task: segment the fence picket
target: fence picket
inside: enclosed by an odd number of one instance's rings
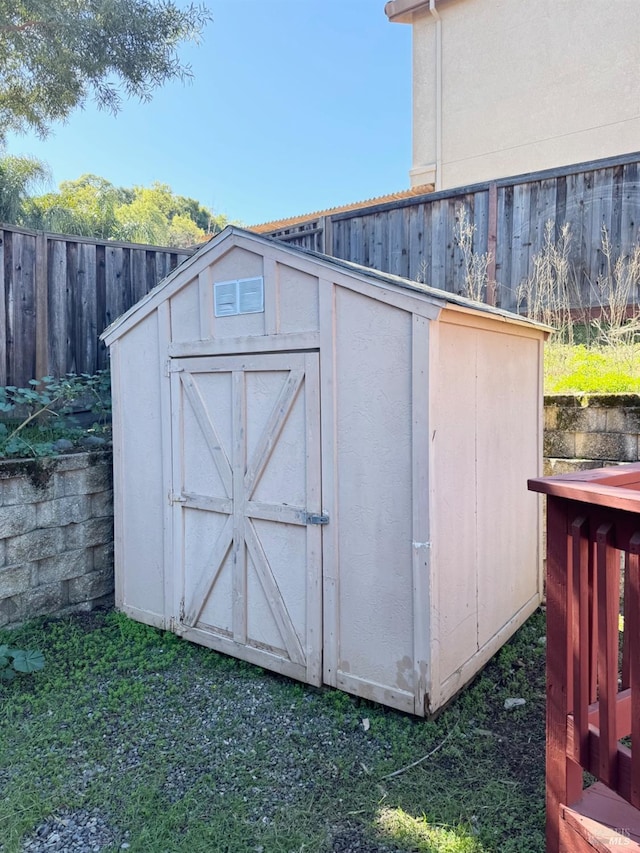
[[[157,281],[156,266],[164,275],[192,253],[190,249],[176,250],[110,242],[81,237],[34,232],[14,226],[0,225],[0,384],[26,385],[30,380],[48,374],[60,376],[68,372],[93,372],[107,365],[106,349],[99,342],[99,335],[110,322],[148,292]]]
[[[539,173],[494,181],[497,211],[495,218],[489,215],[489,184],[412,196],[323,215],[313,225],[321,232],[328,222],[334,235],[333,252],[335,256],[387,272],[404,274],[450,292],[464,292],[464,269],[454,242],[455,212],[459,205],[464,205],[474,234],[474,250],[480,254],[490,249],[494,255],[497,304],[510,311],[517,311],[517,288],[522,280],[533,274],[535,256],[543,246],[546,221],[554,222],[556,239],[565,223],[569,224],[571,237],[570,258],[577,282],[581,306],[598,305],[596,281],[603,268],[601,245],[602,225],[606,226],[615,250],[628,255],[640,237],[640,182],[639,178],[640,152],[595,162],[568,166]],[[305,221],[267,232],[263,225],[257,230],[293,244],[300,242],[309,222]],[[493,288],[488,288],[488,297],[493,298]]]

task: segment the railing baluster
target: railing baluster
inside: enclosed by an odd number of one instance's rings
[[[615,549],[613,539],[613,524],[603,524],[598,528],[596,538],[597,550],[598,626],[598,677],[599,725],[600,731],[598,776],[609,788],[617,789],[617,780],[616,696],[618,688],[618,634],[619,612],[619,554]]]
[[[625,639],[628,635],[629,673],[631,692],[632,747],[631,766],[631,782],[630,799],[633,806],[640,809],[640,634],[638,630],[640,617],[640,533],[635,533],[630,540],[626,566],[625,589]]]
[[[588,713],[590,680],[589,663],[589,561],[590,544],[588,536],[589,526],[586,517],[582,516],[574,520],[571,526],[572,546],[571,588],[572,598],[572,617],[569,623],[569,633],[572,643],[571,653],[573,660],[573,700],[568,707],[573,710],[576,734],[574,741],[574,759],[584,767],[588,766],[589,761],[588,740]]]
[[[621,689],[626,689],[630,687],[630,670],[629,647],[630,631],[626,628],[634,623],[630,622],[628,610],[629,604],[629,569],[630,551],[625,553],[624,576],[623,603],[623,615],[622,660]]]
[[[592,541],[589,548],[589,645],[588,653],[589,661],[589,703],[597,702],[598,690],[598,682],[597,678],[598,666],[598,596],[597,573],[597,563],[596,559],[597,543]]]

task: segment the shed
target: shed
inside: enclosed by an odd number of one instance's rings
[[[315,686],[324,684],[419,715],[431,715],[468,682],[539,604],[541,592],[540,509],[537,497],[527,491],[527,479],[540,475],[542,431],[542,353],[546,330],[519,317],[410,281],[294,247],[230,226],[204,246],[104,332],[112,354],[117,607],[136,619]]]

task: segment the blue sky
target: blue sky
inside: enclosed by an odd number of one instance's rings
[[[159,181],[170,184],[174,192],[194,198],[231,219],[250,225],[356,201],[408,188],[411,162],[411,27],[389,23],[384,13],[384,0],[206,0],[215,20],[206,28],[201,46],[183,48],[182,57],[191,64],[195,80],[184,86],[176,82],[158,90],[150,104],[127,101],[117,118],[88,105],[43,141],[31,136],[9,137],[8,152],[31,154],[49,163],[55,184],[91,171],[122,187]]]

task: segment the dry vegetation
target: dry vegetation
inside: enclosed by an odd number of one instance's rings
[[[546,346],[545,361],[545,393],[640,393],[640,241],[626,254],[613,245],[607,229],[603,225],[601,239],[602,271],[595,281],[588,283],[587,294],[579,284],[579,274],[572,260],[572,235],[569,223],[565,223],[558,231],[551,220],[545,226],[541,249],[532,257],[529,277],[519,284],[516,294],[518,312],[554,330]],[[462,255],[462,271],[461,294],[476,301],[484,301],[489,285],[490,254],[474,251],[475,228],[464,205],[457,207],[454,240]]]

